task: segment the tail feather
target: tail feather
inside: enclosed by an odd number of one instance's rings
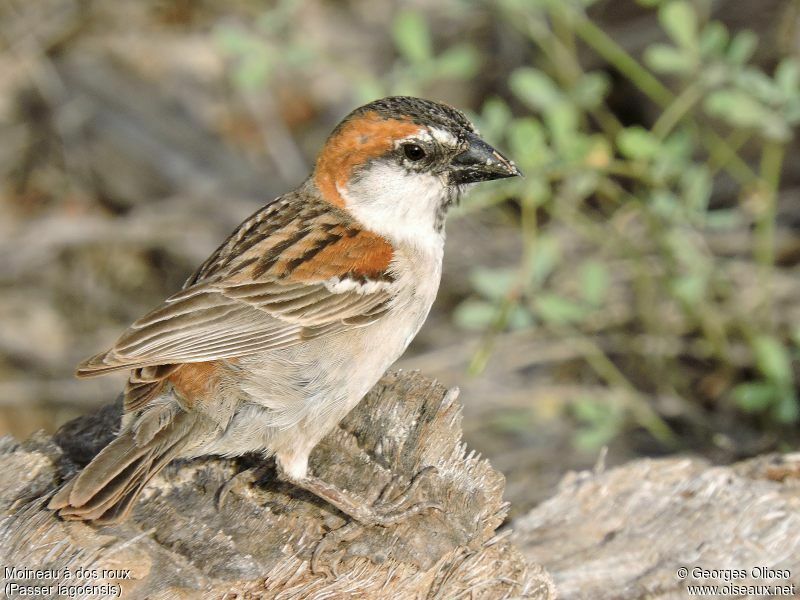
[[[99,490],[84,503],[80,505],[70,504],[59,511],[59,515],[66,519],[97,520],[117,505],[120,500],[132,491],[143,486],[144,481],[142,476],[146,471],[146,457],[142,457],[130,465],[111,481]]]
[[[187,413],[180,413],[158,433],[150,437],[147,442],[139,445],[132,430],[125,431],[105,448],[74,478],[69,482],[50,500],[48,507],[59,512],[60,517],[70,520],[89,520],[101,524],[118,522],[126,518],[145,485],[172,460],[178,456],[191,432],[194,416]]]
[[[77,475],[75,484],[69,498],[70,504],[74,506],[83,506],[101,490],[105,488],[119,475],[125,472],[128,467],[149,451],[147,447],[137,447],[133,435],[128,432],[124,432],[107,446]]]
[[[141,484],[131,489],[124,494],[120,496],[118,500],[100,516],[94,519],[94,522],[99,525],[104,525],[117,523],[126,519],[132,509],[135,502],[138,498],[145,485],[154,474],[151,477],[143,480]]]
[[[145,485],[169,463],[175,457],[176,451],[166,453],[151,463],[149,463],[149,467],[143,475],[126,487],[121,493],[114,496],[113,502],[110,502],[108,508],[98,517],[93,520],[98,524],[110,524],[124,520],[130,512],[136,500],[142,491]]]

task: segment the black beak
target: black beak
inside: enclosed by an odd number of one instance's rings
[[[466,135],[470,146],[464,151],[453,158],[451,162],[450,175],[450,183],[458,185],[486,181],[517,176],[522,176],[521,172],[512,161],[505,157],[475,134],[470,133]]]

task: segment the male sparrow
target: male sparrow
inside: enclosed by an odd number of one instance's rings
[[[365,395],[406,348],[426,319],[440,282],[444,240],[444,218],[467,184],[520,175],[514,164],[482,140],[463,113],[447,105],[411,97],[387,97],[356,109],[337,126],[323,147],[311,176],[298,188],[270,202],[241,224],[186,282],[182,290],[132,324],[109,350],[86,360],[76,370],[80,378],[121,370],[131,371],[124,393],[124,412],[120,434],[48,502],[64,518],[109,523],[124,520],[147,482],[172,460],[206,455],[237,456],[253,452],[276,457],[279,477],[313,493],[364,524],[386,524],[400,520],[307,473],[309,452]]]

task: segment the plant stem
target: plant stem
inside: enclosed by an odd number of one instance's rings
[[[578,35],[646,95],[660,106],[665,107],[673,101],[673,95],[665,86],[607,34],[584,15],[574,14],[574,24]]]
[[[770,286],[775,257],[775,225],[777,209],[777,192],[779,187],[781,171],[785,153],[785,148],[783,144],[770,140],[763,147],[760,166],[762,185],[759,194],[763,203],[756,218],[754,254],[759,267],[760,286],[764,295],[763,301],[764,313],[767,323],[771,310],[771,293]]]
[[[582,354],[589,365],[607,384],[623,389],[627,392],[628,404],[636,422],[662,443],[672,446],[677,445],[677,437],[669,426],[648,403],[642,395],[608,357],[598,345],[589,338],[577,332],[573,332],[582,350]]]
[[[702,97],[704,90],[701,85],[694,83],[685,88],[667,107],[654,124],[652,128],[652,132],[658,139],[662,140],[666,138],[673,129],[680,121],[693,107]]]
[[[472,358],[468,370],[471,375],[478,374],[484,370],[494,347],[497,336],[507,325],[511,312],[520,302],[532,279],[533,259],[538,239],[537,201],[529,196],[523,196],[520,202],[521,206],[523,249],[516,281],[498,306],[493,322],[483,335],[478,348]]]

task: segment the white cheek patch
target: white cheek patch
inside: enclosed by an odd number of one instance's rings
[[[386,162],[378,162],[373,164],[356,179],[351,181],[345,186],[337,186],[337,190],[345,200],[352,215],[370,230],[380,234],[391,240],[416,245],[441,245],[443,241],[442,234],[437,225],[437,217],[448,198],[448,187],[442,178],[426,173],[409,172],[401,166]]]

